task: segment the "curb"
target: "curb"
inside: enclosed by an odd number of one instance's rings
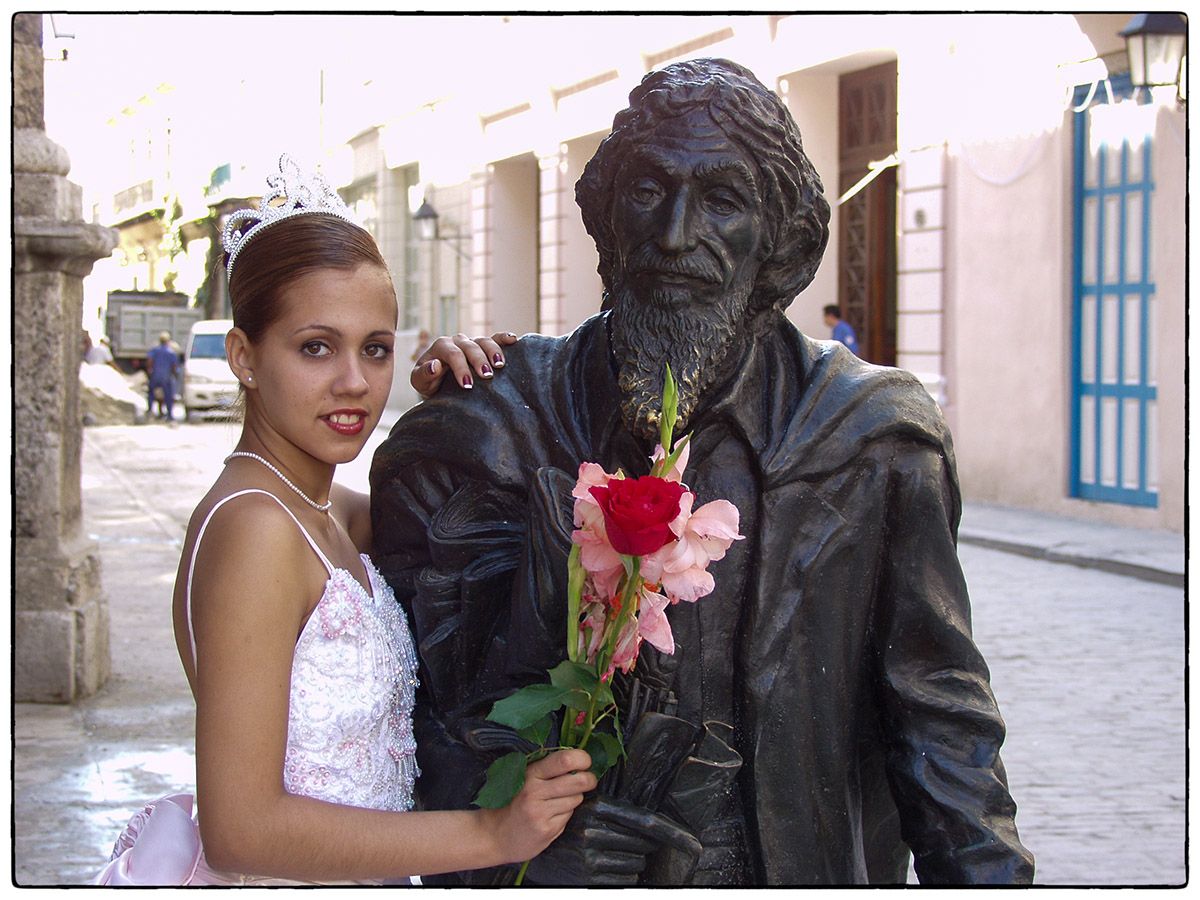
[[[1095,569],[1157,583],[1183,588],[1186,583],[1186,571],[1172,571],[1156,566],[1091,555],[1083,552],[1064,551],[986,534],[959,531],[959,542],[1057,563],[1068,564],[1083,568]]]

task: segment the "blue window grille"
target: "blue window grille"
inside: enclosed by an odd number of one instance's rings
[[[1150,223],[1153,180],[1150,133],[1104,141],[1102,133],[1090,134],[1098,106],[1131,97],[1133,89],[1127,78],[1110,78],[1111,92],[1081,87],[1075,98],[1073,169],[1072,366],[1070,492],[1076,498],[1150,507],[1157,507],[1157,397],[1154,350],[1155,312]]]

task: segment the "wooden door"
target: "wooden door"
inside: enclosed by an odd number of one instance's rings
[[[843,317],[856,330],[862,357],[876,364],[895,365],[896,353],[896,168],[891,166],[841,207],[839,219],[839,271],[838,294]],[[839,77],[839,197],[869,172],[869,163],[883,160],[896,151],[896,65],[894,61]]]

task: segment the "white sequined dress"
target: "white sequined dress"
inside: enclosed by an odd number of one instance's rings
[[[322,595],[297,640],[291,671],[288,730],[283,777],[287,792],[341,804],[380,810],[405,811],[412,808],[414,783],[418,776],[412,722],[417,660],[407,622],[391,590],[365,554],[361,556],[365,586],[355,573],[333,566],[301,524],[291,516],[330,574]],[[110,861],[96,881],[102,884],[229,884],[262,885],[296,884],[282,879],[217,872],[206,865],[189,794],[176,794],[155,801],[135,815],[116,842]],[[230,495],[213,506],[196,536],[196,548],[215,510],[234,498],[252,493],[269,495],[292,515],[273,493],[247,489]],[[195,549],[185,588],[190,620],[190,588]]]

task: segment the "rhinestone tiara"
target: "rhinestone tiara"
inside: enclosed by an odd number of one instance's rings
[[[241,251],[254,236],[271,225],[302,214],[320,213],[337,217],[357,226],[362,227],[353,217],[349,208],[335,190],[331,188],[319,172],[305,174],[287,153],[283,153],[279,160],[279,173],[270,175],[266,179],[270,189],[262,198],[258,209],[240,209],[230,215],[223,230],[222,243],[227,255],[227,275],[231,277],[235,260]]]

